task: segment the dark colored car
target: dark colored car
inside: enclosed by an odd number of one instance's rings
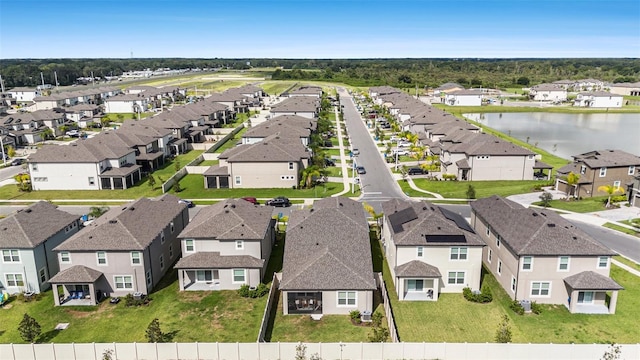
[[[253,204],[257,205],[259,204],[258,200],[254,197],[243,197],[242,199]]]
[[[360,174],[366,174],[366,169],[362,166],[358,166],[356,169],[357,173]]]
[[[284,197],[277,197],[270,200],[269,200],[265,203],[267,206],[282,207],[287,207],[291,206],[291,203],[288,198]]]
[[[11,160],[11,165],[14,166],[18,166],[23,164],[24,163],[24,159],[18,158],[17,158],[12,161]]]
[[[336,165],[335,161],[331,159],[325,158],[324,161],[325,166],[334,166]]]
[[[332,144],[331,140],[325,140],[323,144],[324,147],[333,147],[333,142]]]
[[[195,205],[192,201],[184,199],[182,199],[178,200],[178,203],[185,204],[186,204],[188,208],[192,208],[196,206]]]
[[[417,175],[428,174],[428,172],[421,168],[411,168],[408,170],[408,174],[411,175]]]

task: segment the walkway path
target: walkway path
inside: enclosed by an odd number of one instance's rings
[[[350,191],[351,182],[348,176],[348,170],[347,161],[346,157],[344,153],[344,146],[341,125],[338,108],[334,106],[334,111],[336,118],[336,124],[338,141],[339,145],[338,148],[340,152],[340,163],[342,174],[342,179],[344,186],[344,190],[336,194],[332,195],[332,197],[342,196]]]
[[[612,263],[621,268],[634,275],[640,277],[640,271],[637,270],[633,268],[614,259],[611,259]]]

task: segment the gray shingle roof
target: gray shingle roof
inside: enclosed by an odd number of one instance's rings
[[[397,277],[415,277],[438,278],[442,276],[438,268],[434,266],[418,260],[413,260],[409,262],[396,267],[395,272]]]
[[[257,143],[240,145],[225,151],[218,157],[221,159],[227,159],[228,162],[286,162],[288,161],[295,162],[310,158],[311,154],[301,142],[299,138],[292,138],[285,134],[278,133],[265,138],[263,141]]]
[[[285,134],[290,137],[310,137],[310,130],[305,128],[301,128],[294,125],[289,125],[285,122],[278,121],[274,123],[272,119],[271,121],[265,122],[251,128],[243,134],[242,138],[264,138],[276,134]]]
[[[454,245],[477,246],[485,246],[484,241],[474,232],[459,226],[455,221],[447,218],[439,207],[430,203],[425,201],[419,202],[395,199],[383,203],[382,206],[385,219],[387,219],[394,214],[412,207],[417,218],[401,224],[403,230],[400,232],[395,232],[392,226],[387,227],[391,233],[392,241],[399,246],[449,246]],[[429,242],[426,240],[431,236],[443,237],[445,241]],[[451,237],[451,241],[446,241],[446,237]]]
[[[48,282],[51,284],[80,284],[93,283],[99,279],[103,274],[103,273],[85,266],[80,265],[76,265],[62,271],[50,278]]]
[[[472,211],[491,226],[492,231],[501,236],[503,242],[515,255],[522,256],[527,255],[566,256],[598,256],[615,255],[615,253],[602,245],[590,236],[569,222],[553,211],[527,208],[507,199],[495,195],[488,198],[480,199],[471,203]]]
[[[285,245],[282,278],[280,290],[375,290],[376,284],[373,275],[373,268],[368,230],[364,211],[361,204],[347,198],[336,197],[324,199],[315,203],[313,209],[295,211],[291,213]]]
[[[36,247],[57,233],[64,230],[65,227],[74,222],[79,220],[79,216],[70,214],[64,211],[59,210],[57,206],[45,201],[40,201],[24,209],[16,212],[3,219],[0,219],[0,248],[4,249],[13,248],[23,248],[27,249]]]
[[[109,159],[118,159],[134,151],[133,149],[121,144],[113,143],[102,137],[96,137],[87,139],[80,139],[73,143],[65,146],[53,145],[45,145],[29,156],[29,162],[36,163],[93,163]]]
[[[113,208],[53,250],[58,251],[95,251],[99,250],[110,251],[121,251],[144,250],[157,238],[162,230],[177,216],[186,209],[186,204],[177,203],[180,199],[168,193],[156,199],[141,198],[122,207]]]
[[[609,277],[597,273],[593,271],[585,271],[565,278],[564,281],[568,286],[575,290],[620,290],[624,288]]]
[[[264,264],[264,260],[247,255],[229,255],[221,256],[219,252],[197,252],[182,258],[175,264],[174,268],[179,269],[211,269],[234,268],[261,268]]]
[[[314,97],[296,96],[297,97],[288,98],[284,100],[271,108],[271,113],[280,112],[316,112],[318,109],[320,104],[318,99]]]
[[[262,240],[270,227],[273,226],[271,207],[258,206],[241,199],[227,199],[227,200],[205,207],[198,213],[178,236],[180,238],[199,238],[225,240],[248,239]]]
[[[575,162],[581,162],[590,168],[613,167],[640,166],[640,157],[633,154],[618,150],[604,149],[606,150],[597,150],[573,156]]]

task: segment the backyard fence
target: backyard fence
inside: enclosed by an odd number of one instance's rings
[[[0,344],[0,357],[4,360],[103,360],[106,354],[110,354],[110,359],[117,360],[262,360],[272,359],[291,360],[298,358],[296,348],[300,343],[125,343],[15,344]],[[536,360],[541,358],[594,360],[601,359],[606,352],[611,352],[612,348],[606,344],[509,344],[487,343],[306,343],[305,358],[336,359],[367,359],[371,360],[412,359],[478,360],[493,359],[498,360],[507,359]],[[640,344],[620,345],[620,359],[640,359]]]
[[[239,132],[244,128],[244,124],[241,124],[223,137],[223,138],[219,140],[214,144],[207,150],[206,149],[206,153],[212,153],[214,152],[225,143],[232,138]]]
[[[382,273],[376,273],[376,277],[383,299],[383,305],[384,309],[390,336],[393,343],[399,343],[400,341],[392,309],[391,304],[383,278]]]
[[[261,324],[257,341],[260,342],[265,342],[265,337],[267,330],[270,318],[272,314],[273,307],[277,304],[277,296],[279,296],[278,285],[279,287],[279,281],[278,274],[274,273],[270,289]],[[275,314],[272,315],[275,316]]]

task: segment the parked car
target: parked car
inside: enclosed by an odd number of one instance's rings
[[[78,130],[70,130],[66,132],[65,135],[71,137],[79,137],[81,136],[81,132]]]
[[[188,208],[192,208],[196,206],[195,205],[192,201],[184,199],[182,199],[178,200],[178,203],[185,204],[186,204]]]
[[[393,142],[397,142],[401,140],[401,137],[400,137],[396,135],[392,135],[389,140],[389,141]]]
[[[406,148],[411,147],[412,144],[409,142],[403,141],[401,141],[397,143],[397,147],[400,148]]]
[[[8,154],[4,153],[4,160],[9,160],[10,158]]]
[[[17,158],[15,159],[11,162],[12,167],[13,166],[18,166],[23,164],[24,163],[24,159],[18,158]]]
[[[355,148],[352,149],[352,154],[355,156],[360,154],[360,153],[359,149]]]
[[[281,196],[280,197],[276,197],[270,200],[269,200],[265,203],[267,206],[282,207],[287,207],[291,206],[291,203],[289,199],[285,197]]]
[[[414,167],[409,169],[408,172],[409,175],[417,175],[428,174],[428,171],[427,171],[423,169],[418,167]]]
[[[409,151],[405,149],[394,149],[392,152],[395,157],[396,153],[398,156],[405,156],[409,155]]]
[[[257,205],[259,204],[258,200],[254,197],[243,197],[242,199],[253,204]]]
[[[333,147],[333,144],[331,140],[325,140],[323,144],[324,147]]]
[[[334,160],[327,158],[325,158],[324,161],[325,167],[331,166],[335,166],[336,164]]]
[[[357,166],[356,169],[357,173],[360,174],[366,174],[366,169],[362,166]]]
[[[383,122],[385,123],[381,123],[381,128],[386,129],[390,129],[391,127],[391,125],[387,122]]]

